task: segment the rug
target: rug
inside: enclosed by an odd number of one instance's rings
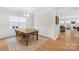
[[[8,38],[7,43],[8,41],[8,46],[10,51],[34,51],[38,48],[49,39],[42,36],[40,36],[39,35],[38,40],[29,40],[28,45],[29,46],[26,46],[26,42],[24,42],[26,41],[22,42],[16,39],[16,37],[14,37]]]

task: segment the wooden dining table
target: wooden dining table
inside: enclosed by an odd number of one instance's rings
[[[37,40],[38,40],[38,30],[29,28],[30,29],[21,28],[16,30],[17,31],[19,31],[19,32],[24,34],[25,35],[26,45],[27,47],[29,38],[31,35],[35,35]]]

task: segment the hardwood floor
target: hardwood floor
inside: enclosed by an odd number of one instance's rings
[[[35,50],[38,51],[79,51],[79,33],[77,32],[72,32],[68,31],[64,33],[61,33],[61,34],[57,40],[49,39],[42,45],[40,47]],[[0,40],[0,50],[5,51],[9,50],[8,47],[7,43],[7,39],[4,39]]]
[[[49,40],[45,42],[42,46],[37,49],[37,51],[79,51],[79,33],[77,32],[78,33],[74,32],[67,31],[66,33],[61,33],[60,37],[56,40],[49,39]]]
[[[8,47],[7,43],[7,39],[0,39],[0,51],[8,51],[9,50]]]

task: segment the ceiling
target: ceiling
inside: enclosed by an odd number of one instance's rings
[[[65,16],[70,16],[74,15],[79,14],[79,7],[0,7],[0,9],[2,9],[3,11],[3,9],[7,10],[7,9],[11,11],[12,12],[13,10],[13,12],[26,13],[30,13],[34,14],[42,11],[49,10],[51,11],[56,10],[60,15],[60,16],[64,17]]]
[[[42,11],[44,10],[57,8],[55,9],[57,9],[61,12],[62,12],[75,11],[79,11],[79,7],[5,7],[11,10],[21,11],[22,13],[22,11],[25,12],[32,12],[30,13],[34,12],[32,13]]]
[[[14,11],[16,11],[26,13],[35,13],[49,9],[48,7],[8,7],[6,8]]]

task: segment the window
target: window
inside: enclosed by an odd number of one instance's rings
[[[18,26],[20,28],[25,28],[26,26],[26,18],[22,17],[14,16],[10,16],[9,19],[9,29],[13,29],[14,26],[14,28]]]

